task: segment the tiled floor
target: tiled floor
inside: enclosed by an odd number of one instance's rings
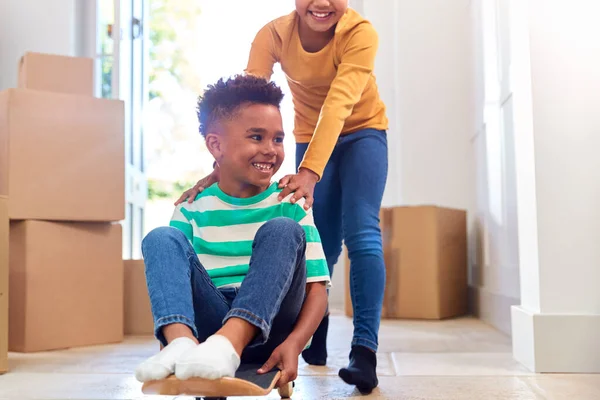
[[[381,332],[381,343],[378,365],[381,386],[370,396],[362,396],[351,387],[344,384],[337,376],[337,369],[346,363],[351,333],[351,320],[339,315],[333,318],[329,339],[330,357],[328,367],[311,367],[301,363],[293,400],[322,399],[376,399],[419,400],[423,399],[532,400],[589,400],[600,399],[600,375],[536,375],[530,373],[512,359],[510,339],[477,320],[469,318],[439,322],[383,321]],[[0,377],[0,399],[162,399],[163,397],[144,397],[140,390],[141,386],[132,375],[132,371],[139,362],[157,351],[157,343],[150,337],[129,337],[122,344],[35,354],[10,354],[10,373]],[[268,399],[279,399],[275,390]]]

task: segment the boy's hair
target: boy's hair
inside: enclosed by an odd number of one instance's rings
[[[208,86],[205,92],[199,97],[197,107],[197,112],[200,125],[199,128],[201,134],[205,137],[215,122],[222,119],[232,118],[241,106],[246,103],[272,105],[279,108],[283,97],[283,91],[274,83],[261,78],[249,75],[237,75],[226,80],[222,78],[216,83]]]

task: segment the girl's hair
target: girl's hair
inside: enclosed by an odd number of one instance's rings
[[[197,113],[200,125],[199,128],[201,135],[206,136],[212,125],[220,120],[234,118],[236,113],[242,105],[249,104],[258,104],[273,105],[279,109],[283,96],[282,90],[274,83],[261,78],[249,75],[237,75],[226,80],[222,78],[216,83],[208,86],[204,93],[199,97],[197,107]]]

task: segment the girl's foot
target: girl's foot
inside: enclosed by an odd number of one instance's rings
[[[308,364],[313,365],[322,366],[326,365],[327,355],[327,350],[326,343],[328,330],[329,316],[325,316],[314,334],[309,348],[302,352],[302,357]]]
[[[355,385],[362,394],[370,394],[374,388],[378,386],[378,379],[376,373],[376,367],[377,363],[376,354],[369,349],[363,346],[353,346],[350,355],[350,363],[348,367],[340,369],[339,375],[342,380],[348,384]]]
[[[171,342],[158,353],[142,363],[136,368],[135,373],[136,379],[141,382],[163,379],[174,373],[176,361],[184,354],[197,346],[195,341],[187,337],[180,337],[175,339]]]
[[[225,336],[217,335],[213,335],[204,342],[198,345],[179,358],[176,362],[175,371],[176,378],[183,380],[195,377],[207,379],[217,379],[223,377],[233,377],[240,364],[240,358],[231,342]]]

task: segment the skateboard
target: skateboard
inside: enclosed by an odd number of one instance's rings
[[[199,378],[193,378],[185,380],[179,380],[173,374],[165,379],[146,382],[142,387],[142,393],[149,395],[165,395],[174,396],[181,395],[192,396],[209,400],[218,400],[225,399],[229,396],[265,396],[271,393],[280,377],[281,373],[277,368],[265,374],[259,375],[256,371],[262,366],[257,364],[242,364],[237,370],[234,378],[226,377],[215,380],[210,380]],[[285,386],[278,388],[278,392],[282,399],[286,399],[291,398],[293,391],[294,383],[290,382]]]

